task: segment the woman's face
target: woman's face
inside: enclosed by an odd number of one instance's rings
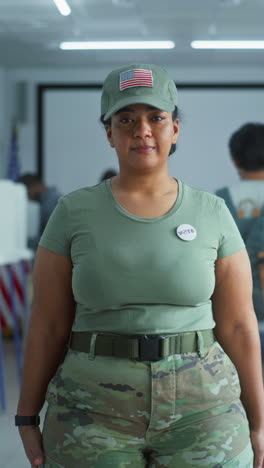
[[[112,116],[111,121],[111,125],[106,127],[107,135],[109,141],[112,147],[115,148],[119,160],[120,170],[125,169],[146,172],[164,167],[167,163],[171,145],[177,141],[179,130],[179,120],[172,121],[172,112],[166,112],[145,104],[133,104],[123,108]]]

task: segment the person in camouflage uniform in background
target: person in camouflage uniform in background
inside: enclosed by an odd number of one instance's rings
[[[26,349],[23,383],[16,419],[25,450],[32,467],[55,468],[144,468],[206,467],[211,468],[264,468],[264,405],[259,336],[252,300],[250,267],[242,238],[222,199],[207,192],[195,189],[168,175],[168,155],[174,151],[179,132],[178,101],[176,86],[164,69],[155,65],[134,64],[110,72],[104,83],[101,105],[101,113],[108,141],[117,153],[121,174],[93,187],[78,190],[61,199],[50,220],[41,239],[35,263],[35,295]],[[38,426],[38,415],[46,398],[48,404],[42,435]]]

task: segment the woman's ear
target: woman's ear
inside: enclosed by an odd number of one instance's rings
[[[235,167],[238,169],[240,168],[240,166],[238,162],[239,161],[237,161],[233,158],[232,157],[232,161]]]
[[[172,143],[175,144],[176,144],[179,134],[180,129],[179,126],[179,119],[175,119],[173,122],[173,136]]]
[[[110,125],[106,125],[105,127],[107,138],[110,144],[110,146],[114,148],[115,147],[112,136],[112,130]]]

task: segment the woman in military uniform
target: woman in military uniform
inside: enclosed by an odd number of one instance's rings
[[[39,244],[34,271],[35,295],[26,349],[23,384],[16,419],[31,467],[60,468],[187,467],[252,467],[254,454],[254,467],[264,467],[264,414],[259,335],[252,303],[251,275],[248,258],[239,232],[223,200],[211,194],[191,187],[168,174],[168,157],[174,150],[179,135],[178,98],[176,86],[165,70],[155,65],[134,64],[112,71],[105,80],[101,100],[101,117],[109,144],[116,150],[120,171],[118,175],[95,186],[75,191],[61,199],[47,226]],[[46,397],[48,404],[42,436],[38,427],[38,416]],[[67,355],[62,359],[67,344]]]

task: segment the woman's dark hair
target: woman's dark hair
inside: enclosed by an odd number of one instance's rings
[[[239,168],[248,171],[256,171],[264,169],[264,124],[254,123],[247,123],[241,127],[235,132],[231,136],[229,143],[229,148],[232,159],[237,163]]]
[[[176,105],[172,113],[172,119],[173,121],[179,118],[179,110],[177,106]],[[111,126],[111,117],[105,121],[104,119],[104,115],[101,115],[100,120],[101,123],[105,126]],[[169,156],[175,152],[176,150],[176,144],[172,144],[170,149]]]
[[[172,119],[173,121],[177,119],[178,117],[179,119],[179,110],[177,106],[176,105],[172,113]],[[167,156],[169,156],[175,152],[176,150],[176,144],[172,144],[170,150],[169,155]]]
[[[116,174],[117,176],[117,171],[113,169],[109,169],[105,171],[104,171],[101,176],[100,178],[100,182],[101,181],[114,177]]]

